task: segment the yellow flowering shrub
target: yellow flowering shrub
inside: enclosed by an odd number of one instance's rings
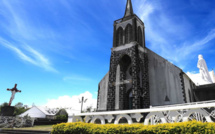
[[[194,121],[189,121],[191,122],[171,123],[162,124],[154,125],[149,125],[137,124],[127,125],[129,124],[123,125],[108,124],[104,125],[78,122],[76,123],[64,123],[58,124],[53,126],[52,134],[215,134],[215,123],[206,123]]]

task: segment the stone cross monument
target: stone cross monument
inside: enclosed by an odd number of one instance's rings
[[[14,98],[16,93],[19,92],[21,92],[21,90],[19,90],[15,87],[17,87],[17,84],[15,84],[15,85],[12,89],[8,89],[6,90],[11,91],[12,94],[9,102],[9,106],[11,106],[11,104]]]

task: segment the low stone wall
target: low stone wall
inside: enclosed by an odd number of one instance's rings
[[[0,116],[0,128],[12,128],[16,127],[14,128],[27,127],[32,127],[34,123],[34,119],[31,118],[26,116],[27,117],[21,117],[5,116]]]

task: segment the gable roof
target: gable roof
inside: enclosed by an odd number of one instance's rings
[[[58,109],[53,109],[45,107],[39,106],[34,106],[37,108],[41,111],[46,115],[54,115],[60,110]]]

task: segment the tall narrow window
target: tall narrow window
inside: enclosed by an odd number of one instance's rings
[[[132,109],[133,108],[132,105],[133,100],[132,89],[129,94],[129,109]]]
[[[122,56],[119,62],[120,66],[120,72],[119,76],[120,74],[119,91],[119,109],[122,110],[129,109],[129,93],[131,93],[127,90],[130,89],[132,87],[132,83],[130,83],[130,81],[132,78],[128,73],[130,71],[128,71],[131,65],[131,61],[132,63],[130,56],[126,55]],[[132,106],[132,100],[130,100],[131,104]],[[125,81],[129,81],[129,82],[125,82]],[[132,99],[131,97],[130,99]],[[117,81],[116,82],[117,84]]]
[[[118,46],[122,44],[123,44],[123,29],[121,27],[117,30],[116,41],[116,46]]]
[[[126,27],[125,32],[125,43],[130,43],[132,40],[132,27],[129,23]]]
[[[142,45],[142,31],[140,27],[138,27],[138,33],[137,40],[140,45]]]

